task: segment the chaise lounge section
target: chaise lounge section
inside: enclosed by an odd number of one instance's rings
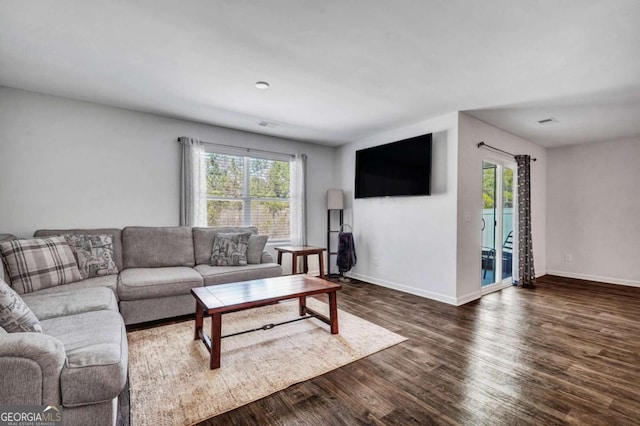
[[[0,393],[0,405],[64,405],[64,425],[111,424],[115,422],[118,396],[126,384],[128,361],[128,349],[126,331],[113,291],[106,287],[78,289],[38,295],[25,294],[21,297],[40,321],[42,333],[20,332],[8,333],[0,327],[0,367],[3,377]]]

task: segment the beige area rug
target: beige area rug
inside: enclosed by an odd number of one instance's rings
[[[221,347],[221,369],[209,370],[209,354],[201,341],[193,341],[194,323],[190,321],[128,333],[131,421],[132,426],[157,425],[190,425],[259,399],[292,385],[315,377],[406,340],[401,336],[355,316],[339,310],[339,335],[330,335],[329,326],[316,319],[309,319],[279,326],[269,330],[263,330],[223,339]],[[297,317],[298,300],[222,315],[222,335],[260,327],[266,324],[286,321]],[[328,305],[314,299],[308,299],[307,306],[328,315]],[[205,321],[205,330],[210,333],[210,323],[208,317]]]

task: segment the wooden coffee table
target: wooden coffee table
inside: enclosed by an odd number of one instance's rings
[[[320,278],[303,275],[292,275],[273,278],[194,288],[190,291],[196,299],[196,311],[194,340],[202,340],[210,353],[210,369],[216,369],[220,367],[220,355],[221,339],[228,336],[221,336],[221,322],[222,314],[230,312],[253,308],[275,303],[283,300],[299,298],[299,315],[303,318],[298,318],[278,324],[268,324],[260,328],[233,334],[234,335],[264,329],[269,329],[279,325],[307,318],[316,318],[330,325],[331,334],[338,334],[338,321],[336,291],[343,288],[339,285]],[[327,293],[329,298],[329,317],[312,310],[306,306],[306,296]],[[212,317],[210,338],[203,330],[203,322],[205,314]]]

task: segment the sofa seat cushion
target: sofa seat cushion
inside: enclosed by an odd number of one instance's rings
[[[63,344],[67,358],[60,377],[60,385],[63,405],[69,407],[108,401],[118,396],[125,386],[127,373],[128,351],[126,332],[122,318],[118,312],[107,310],[97,311],[49,319],[42,321],[43,333],[56,338]]]
[[[80,281],[72,283],[40,290],[29,294],[36,295],[53,294],[61,292],[66,292],[90,288],[108,288],[117,296],[118,275],[108,275],[106,276],[90,278]]]
[[[197,265],[193,268],[204,277],[204,286],[259,279],[275,277],[283,275],[281,266],[275,263],[266,263],[264,264],[251,264],[244,266],[221,266]]]
[[[96,288],[87,288],[70,291],[62,291],[50,294],[31,293],[23,296],[25,303],[30,307],[38,319],[43,320],[65,316],[103,310],[107,310],[118,312],[118,304],[115,294],[111,289],[104,287],[98,287]]]
[[[203,286],[203,277],[191,267],[163,267],[161,268],[134,268],[126,269],[120,273],[120,277],[118,287],[118,293],[120,300],[135,300],[156,298],[163,297],[186,294],[190,293],[191,288]]]

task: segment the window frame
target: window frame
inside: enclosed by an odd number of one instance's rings
[[[289,191],[289,195],[286,199],[274,197],[252,197],[250,194],[250,182],[251,178],[250,167],[250,163],[251,159],[278,161],[285,162],[291,167],[292,155],[238,148],[213,146],[205,148],[206,162],[210,154],[225,155],[242,157],[243,163],[243,173],[242,196],[238,197],[230,197],[211,195],[208,192],[208,188],[205,184],[204,192],[205,191],[204,197],[207,203],[210,201],[238,201],[242,202],[242,227],[255,226],[251,220],[251,206],[252,202],[267,202],[272,201],[283,202],[287,202],[289,207],[289,223],[291,228],[291,187]],[[273,243],[287,243],[291,241],[290,235],[287,239],[280,238],[280,239],[269,236],[268,244]],[[210,226],[208,222],[206,226]]]

